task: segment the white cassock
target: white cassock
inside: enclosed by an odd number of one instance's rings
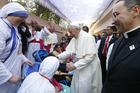
[[[52,79],[52,78],[59,66],[59,60],[55,57],[50,56],[50,57],[45,58],[42,62],[39,69],[39,72],[34,72],[29,75],[26,77],[18,91],[18,93],[56,93],[55,88],[50,82],[49,80],[41,76],[42,75],[50,79]]]
[[[30,42],[28,48],[27,54],[26,55],[28,59],[34,62],[35,61],[32,55],[35,51],[41,49],[41,47],[40,43],[44,44],[42,43],[44,42],[40,42],[41,39],[42,41],[44,37],[48,37],[49,34],[51,34],[47,28],[45,27],[40,31],[36,31],[35,35],[34,36],[30,36],[32,37],[28,40]],[[35,38],[37,42],[38,41],[41,43],[32,42],[30,41],[34,40]]]
[[[72,55],[72,54],[76,54],[75,55],[78,61],[74,63],[74,65],[76,68],[76,70],[74,70],[74,75],[72,80],[71,89],[71,93],[101,93],[102,85],[102,81],[101,70],[100,63],[99,59],[97,55],[97,50],[95,41],[93,37],[89,34],[81,30],[79,34],[77,39],[74,38],[72,39],[64,52],[58,55],[58,56],[60,59],[64,59]]]
[[[14,75],[18,75],[21,76],[21,65],[26,61],[27,61],[26,57],[22,54],[22,47],[19,35],[17,29],[17,27],[14,27],[16,31],[16,46],[10,57],[3,63],[3,62],[9,54],[12,46],[13,40],[13,38],[11,39],[7,45],[6,44],[6,40],[11,37],[11,29],[6,25],[13,26],[4,18],[10,13],[12,13],[18,11],[27,11],[22,6],[16,3],[10,3],[5,6],[5,7],[1,9],[0,13],[0,17],[3,17],[3,21],[1,18],[0,21],[0,93],[16,93],[17,90],[20,84],[20,82],[16,83],[18,84],[9,83],[8,80],[12,77],[13,73]]]

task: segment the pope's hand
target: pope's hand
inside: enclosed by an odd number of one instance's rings
[[[8,81],[12,83],[17,83],[20,79],[21,81],[21,77],[17,75],[13,75]]]

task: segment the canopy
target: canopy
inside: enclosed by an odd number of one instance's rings
[[[97,19],[104,11],[109,5],[112,1],[113,0],[38,0],[40,4],[41,3],[44,6],[49,8],[50,9],[59,16],[64,19],[72,22],[73,23],[78,23],[93,22],[97,20]]]

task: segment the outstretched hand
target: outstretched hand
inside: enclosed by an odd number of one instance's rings
[[[31,66],[35,65],[34,64],[32,61],[28,60],[26,61],[25,62],[25,63]]]

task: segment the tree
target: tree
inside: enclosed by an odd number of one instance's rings
[[[60,20],[61,18],[47,8],[41,5],[36,1],[35,0],[35,5],[34,7],[32,3],[31,10],[32,8],[31,12],[38,16],[47,21],[54,22],[52,23],[59,24],[60,22]]]
[[[52,22],[56,24],[60,24],[60,22],[61,18],[47,8],[38,3],[38,0],[30,0],[32,1],[26,0],[18,0],[16,1],[25,7],[27,7],[28,6],[30,10],[31,13],[35,14],[35,15],[40,17],[45,20],[48,21]],[[26,4],[29,3],[29,6]]]

